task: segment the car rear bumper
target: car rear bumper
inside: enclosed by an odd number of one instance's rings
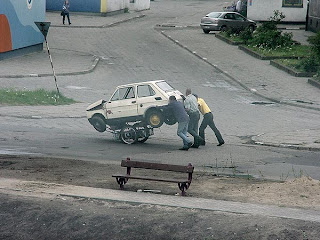
[[[205,24],[201,23],[200,25],[203,30],[218,31],[220,30],[220,26],[217,24]]]

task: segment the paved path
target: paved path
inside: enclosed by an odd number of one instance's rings
[[[63,197],[72,197],[94,199],[112,201],[118,201],[143,204],[148,204],[197,209],[242,214],[262,215],[263,216],[284,218],[315,222],[320,222],[320,211],[298,209],[258,204],[244,203],[209,199],[189,197],[173,196],[140,192],[131,192],[107,189],[96,188],[79,186],[40,182],[12,179],[0,178],[0,193],[34,196],[39,196],[48,194]]]

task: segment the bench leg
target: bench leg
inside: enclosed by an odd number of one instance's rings
[[[186,190],[189,188],[190,184],[191,183],[178,183],[179,188],[181,191],[181,195],[184,196],[186,195]]]
[[[120,189],[123,190],[124,188],[125,183],[129,180],[126,178],[121,177],[117,177],[116,180],[119,185],[120,185]]]

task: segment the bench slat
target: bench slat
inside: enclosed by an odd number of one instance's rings
[[[155,163],[145,162],[126,160],[122,160],[121,165],[123,167],[142,168],[147,169],[151,169],[167,171],[181,172],[188,173],[193,173],[194,167],[192,166],[187,166],[175,165],[167,164]]]
[[[147,176],[141,176],[127,175],[119,174],[115,174],[111,176],[114,177],[121,177],[130,179],[139,179],[143,180],[158,181],[166,182],[179,183],[190,183],[191,181],[184,179],[169,179],[159,178]]]

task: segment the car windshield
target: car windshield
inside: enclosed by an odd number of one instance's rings
[[[166,82],[164,81],[162,82],[160,82],[156,83],[157,86],[164,91],[165,91],[165,92],[174,90],[175,89]]]
[[[221,15],[221,13],[217,12],[212,12],[207,15],[207,16],[211,18],[219,18]]]

